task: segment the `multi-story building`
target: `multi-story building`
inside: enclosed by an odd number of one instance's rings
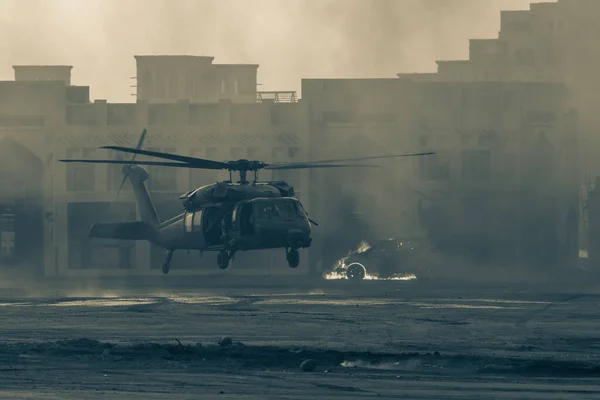
[[[303,101],[308,104],[310,119],[310,154],[316,158],[340,158],[381,154],[435,151],[437,155],[380,162],[382,169],[327,171],[312,172],[311,210],[326,228],[319,230],[322,252],[316,248],[312,258],[326,268],[352,246],[363,240],[383,239],[392,236],[409,237],[429,235],[447,252],[484,256],[500,261],[518,261],[556,263],[564,257],[577,257],[577,220],[572,220],[578,204],[577,177],[577,119],[569,104],[567,91],[561,83],[525,82],[425,82],[413,79],[331,80],[303,80]]]
[[[597,17],[600,12],[600,2],[593,0],[559,0],[555,2],[532,3],[529,10],[501,11],[501,28],[497,38],[489,39],[471,39],[469,60],[438,61],[438,74],[398,74],[403,78],[407,77],[417,81],[444,81],[449,82],[500,81],[557,82],[564,83],[568,89],[569,106],[578,110],[579,171],[583,201],[595,176],[600,176],[600,159],[596,156],[600,151],[600,137],[597,133],[597,128],[600,124],[600,79],[596,76],[600,66],[600,50],[596,44],[598,40],[598,30]],[[585,208],[581,208],[579,213],[582,221],[580,235],[584,248],[587,236]]]
[[[103,100],[89,101],[89,88],[70,85],[70,66],[15,66],[16,81],[0,82],[0,151],[2,155],[0,178],[4,183],[1,191],[4,231],[15,231],[14,236],[3,235],[4,260],[15,262],[16,266],[51,276],[74,276],[159,274],[164,255],[163,251],[146,243],[88,239],[87,232],[92,224],[99,221],[135,220],[137,216],[136,204],[127,185],[116,195],[121,175],[119,166],[96,164],[66,164],[56,161],[65,158],[117,158],[124,156],[97,149],[105,145],[135,146],[142,129],[148,129],[144,148],[219,160],[227,160],[244,158],[283,162],[306,157],[307,122],[305,107],[301,102],[279,103],[269,100],[257,101],[256,82],[256,66],[213,66],[210,58],[157,57],[154,66],[151,57],[140,57],[137,70],[152,77],[140,78],[142,90],[136,103],[113,104]],[[164,219],[182,212],[182,203],[176,198],[183,192],[228,176],[220,172],[150,167],[148,186],[159,214]],[[239,253],[232,265],[230,273],[282,274],[308,272],[308,256],[304,256],[299,267],[293,270],[285,266],[285,253],[277,251]],[[215,254],[175,252],[172,274],[204,274],[217,272]],[[302,200],[307,194],[306,173],[262,172],[261,179],[285,179],[295,186]],[[194,91],[187,93],[188,84],[168,86],[159,71],[168,71],[165,64],[177,70],[187,70],[189,75],[168,75],[192,78]],[[195,63],[200,64],[198,72],[193,70]],[[154,87],[144,84],[148,78]]]

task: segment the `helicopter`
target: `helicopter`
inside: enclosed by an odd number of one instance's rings
[[[89,236],[94,238],[148,241],[165,249],[167,253],[162,269],[163,274],[169,273],[173,253],[177,250],[198,250],[202,256],[204,251],[217,251],[217,267],[223,270],[227,269],[236,252],[269,249],[285,249],[288,266],[295,269],[300,263],[299,249],[311,247],[311,225],[318,226],[317,222],[311,219],[300,201],[294,197],[294,188],[285,181],[258,182],[258,170],[279,170],[353,167],[376,168],[380,165],[358,164],[339,164],[340,162],[427,155],[436,153],[420,153],[287,163],[272,163],[243,159],[225,162],[141,149],[147,131],[144,129],[136,147],[104,146],[99,148],[133,154],[132,160],[63,159],[58,161],[68,163],[122,164],[123,177],[117,193],[128,178],[132,187],[142,221],[96,223],[90,228]],[[189,191],[179,196],[183,204],[183,213],[161,222],[145,184],[150,175],[141,165],[181,168],[229,171],[229,180],[216,182]],[[144,155],[170,161],[135,161],[136,155]],[[232,172],[240,174],[237,182],[232,181]],[[254,175],[252,181],[247,180],[249,171]]]

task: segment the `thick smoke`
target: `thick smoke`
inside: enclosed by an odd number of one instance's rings
[[[177,0],[85,0],[3,0],[0,4],[0,31],[4,39],[0,44],[0,78],[12,79],[11,66],[15,64],[73,64],[73,84],[90,85],[93,98],[106,98],[114,102],[130,102],[135,91],[129,78],[135,75],[134,54],[186,54],[215,56],[218,63],[260,63],[259,78],[265,90],[299,90],[301,77],[394,77],[397,72],[435,71],[435,60],[468,58],[468,38],[479,37],[495,37],[499,28],[500,9],[527,9],[532,0],[285,0]]]

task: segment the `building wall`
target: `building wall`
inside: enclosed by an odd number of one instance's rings
[[[470,60],[438,62],[438,73],[426,76],[399,74],[401,78],[416,81],[440,81],[459,82],[490,81],[554,82],[566,84],[568,108],[577,109],[578,155],[578,180],[582,188],[581,193],[586,192],[596,176],[600,176],[600,161],[597,156],[600,151],[600,138],[597,134],[597,128],[600,124],[600,101],[597,94],[600,90],[600,81],[596,76],[600,66],[600,50],[596,44],[598,36],[597,16],[600,11],[600,2],[592,0],[560,0],[550,3],[535,3],[530,5],[530,10],[506,11],[501,12],[501,29],[497,39],[475,39],[470,41]],[[580,225],[579,240],[585,248],[587,240],[587,215],[584,207],[579,206],[578,218]]]
[[[571,207],[577,206],[577,117],[569,111],[567,92],[561,84],[514,82],[479,83],[443,82],[417,82],[409,79],[387,80],[303,80],[303,98],[310,110],[310,149],[314,158],[339,158],[424,151],[436,151],[435,156],[380,162],[382,169],[313,171],[310,212],[327,228],[319,230],[321,249],[315,248],[314,263],[324,269],[363,240],[376,240],[392,236],[409,237],[428,235],[445,242],[448,251],[485,253],[489,256],[506,256],[512,260],[535,256],[516,245],[529,230],[539,230],[540,221],[521,222],[528,207],[543,210],[556,222],[551,228],[560,238],[561,244],[552,243],[561,251],[568,245],[563,221]],[[419,209],[427,210],[435,205],[443,214],[429,223],[419,216]],[[550,247],[550,239],[539,238],[539,244],[528,248]],[[555,166],[540,169],[544,159],[552,160]],[[549,149],[539,160],[538,147]]]
[[[448,252],[457,251],[485,255],[494,260],[527,261],[528,265],[543,263],[547,266],[555,265],[566,257],[576,258],[577,253],[570,240],[577,236],[576,226],[565,226],[568,214],[578,207],[577,170],[577,117],[568,107],[566,90],[563,85],[536,83],[505,83],[420,83],[422,90],[421,106],[415,117],[418,119],[415,139],[423,150],[430,149],[439,153],[434,157],[420,159],[419,173],[415,180],[416,201],[428,207],[438,206],[442,215],[429,222],[422,221],[430,235],[434,234]],[[550,258],[541,260],[541,254]],[[552,237],[544,236],[551,231]]]

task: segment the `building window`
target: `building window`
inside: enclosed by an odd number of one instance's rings
[[[244,157],[245,153],[244,148],[240,147],[234,147],[230,149],[230,155],[231,159],[236,160],[241,159]]]
[[[209,176],[212,178],[212,171],[200,169],[191,168],[189,169],[190,179],[190,189],[191,189],[205,185],[212,180],[208,178]],[[205,158],[204,149],[199,148],[191,149],[191,156],[198,158]]]
[[[136,216],[136,208],[134,203],[71,202],[67,204],[67,231],[69,247],[69,256],[68,265],[69,269],[124,269],[133,268],[135,257],[135,243],[131,242],[112,239],[105,239],[89,238],[88,233],[91,226],[98,221],[98,216],[101,215],[109,221],[120,220],[134,220]]]
[[[168,79],[168,99],[171,100],[178,100],[181,98],[179,92],[178,75],[176,74],[170,74]]]
[[[535,62],[535,54],[533,50],[534,49],[517,49],[515,53],[515,64],[519,66],[533,66]]]
[[[259,159],[259,148],[255,147],[248,147],[247,150],[247,156],[249,160],[256,160],[258,157]]]
[[[165,122],[164,110],[163,106],[158,106],[154,105],[154,106],[150,105],[148,109],[148,124],[151,125],[159,125]]]
[[[148,172],[149,176],[148,181],[148,189],[152,191],[174,191],[177,187],[177,168],[154,166],[148,166]],[[157,148],[150,148],[147,150],[154,151],[172,153],[176,153],[176,149],[170,148],[163,149]]]
[[[225,81],[223,80],[221,80],[221,93],[223,93],[224,94],[226,89],[225,85]]]
[[[300,152],[300,148],[298,147],[290,147],[288,150],[288,157],[292,159],[297,157],[297,156]]]
[[[470,150],[466,151],[463,151],[462,161],[463,169],[463,179],[486,180],[490,178],[491,166],[491,156],[490,151],[479,151]]]
[[[283,161],[285,157],[286,151],[286,149],[282,147],[276,147],[274,148],[273,148],[271,153],[272,161],[274,162],[279,161]]]
[[[219,174],[217,170],[190,169],[190,184],[191,188],[195,188],[203,186],[209,184],[213,183],[218,180]],[[201,149],[192,149],[192,157],[203,158],[211,160],[217,161],[218,154],[218,148],[214,147],[209,147],[205,150]]]
[[[323,111],[322,115],[322,119],[324,123],[347,123],[349,119],[345,112],[339,111]]]
[[[145,70],[141,75],[141,80],[138,81],[138,87],[137,89],[139,97],[144,99],[148,99],[153,97],[153,77],[151,73]]]
[[[67,175],[67,191],[90,192],[94,191],[95,185],[95,174],[96,166],[95,164],[73,163],[69,163],[66,165]],[[80,158],[87,159],[92,158],[95,150],[94,148],[85,148],[81,149],[75,148],[69,148],[67,151],[67,158]]]
[[[448,159],[445,155],[439,154],[435,154],[419,158],[420,175],[421,179],[428,180],[444,181],[450,179],[450,164]]]
[[[167,84],[166,80],[164,76],[160,76],[156,77],[155,75],[155,86],[156,98],[159,99],[165,99],[166,95],[166,84]]]

